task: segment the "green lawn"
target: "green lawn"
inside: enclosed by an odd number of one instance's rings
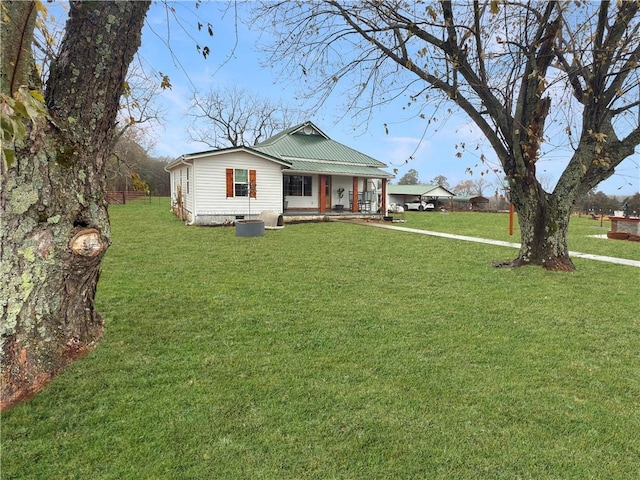
[[[514,219],[514,236],[509,236],[509,216],[505,213],[454,212],[446,214],[437,212],[406,212],[405,217],[408,226],[428,230],[520,243],[517,215]],[[607,216],[602,220],[593,220],[584,215],[571,217],[568,239],[570,251],[625,258],[635,260],[640,260],[640,246],[639,242],[621,241],[614,241],[597,237],[605,234],[610,228],[610,223]],[[510,256],[515,257],[517,252],[513,252]]]
[[[170,215],[168,200],[111,207],[113,243],[104,262],[96,303],[106,320],[106,335],[96,350],[61,374],[41,395],[2,414],[1,479],[631,479],[640,476],[640,269],[575,258],[575,273],[546,272],[539,268],[494,269],[491,261],[515,258],[515,249],[372,228],[340,222],[290,225],[259,238],[236,238],[232,228],[189,228]],[[506,215],[409,213],[406,226],[510,240]],[[638,243],[590,239],[587,235],[605,233],[597,222],[577,217],[571,224],[570,250],[639,259]]]

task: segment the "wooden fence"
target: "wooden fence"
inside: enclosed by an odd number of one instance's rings
[[[108,191],[107,194],[107,199],[109,204],[126,204],[128,201],[145,196],[145,192],[139,191]]]

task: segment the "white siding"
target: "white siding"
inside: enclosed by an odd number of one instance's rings
[[[178,189],[180,188],[182,195],[182,207],[187,218],[185,219],[189,220],[193,219],[194,204],[193,199],[193,166],[181,165],[170,171],[170,187],[172,206],[176,206],[178,201]]]
[[[193,170],[192,166],[183,165],[180,169],[180,179],[182,190],[183,203],[183,207],[191,219],[193,218],[194,209],[194,205],[193,178]]]
[[[173,169],[170,173],[170,187],[172,206],[177,200],[177,195],[178,175],[178,171]]]
[[[234,221],[236,216],[255,217],[261,212],[267,210],[282,213],[283,202],[282,195],[282,176],[281,165],[264,159],[245,152],[232,152],[194,159],[194,169],[191,188],[195,194],[194,199],[196,223],[221,223]],[[256,198],[242,197],[226,198],[226,168],[256,170]]]
[[[335,175],[332,179],[332,189],[331,194],[332,206],[338,204],[344,205],[345,209],[349,209],[349,191],[351,191],[353,186],[353,182],[352,177],[335,177]],[[339,198],[337,190],[342,187],[344,190],[342,199]]]

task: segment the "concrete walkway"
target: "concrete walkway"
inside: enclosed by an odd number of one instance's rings
[[[423,230],[411,228],[392,225],[370,222],[361,224],[374,227],[407,232],[453,239],[500,246],[516,248],[520,248],[520,243],[507,242],[453,234]],[[576,258],[580,258],[636,267],[640,268],[640,261],[613,257],[596,255],[570,251],[570,257]]]

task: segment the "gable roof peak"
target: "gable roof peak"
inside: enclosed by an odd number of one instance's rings
[[[295,134],[301,134],[321,136],[325,139],[330,140],[330,137],[323,132],[310,120],[288,128],[253,146],[267,146],[275,143],[282,138]]]
[[[307,121],[293,128],[289,135],[297,134],[312,135],[317,135],[321,136],[326,139],[330,140],[330,137],[323,132],[311,121]]]

